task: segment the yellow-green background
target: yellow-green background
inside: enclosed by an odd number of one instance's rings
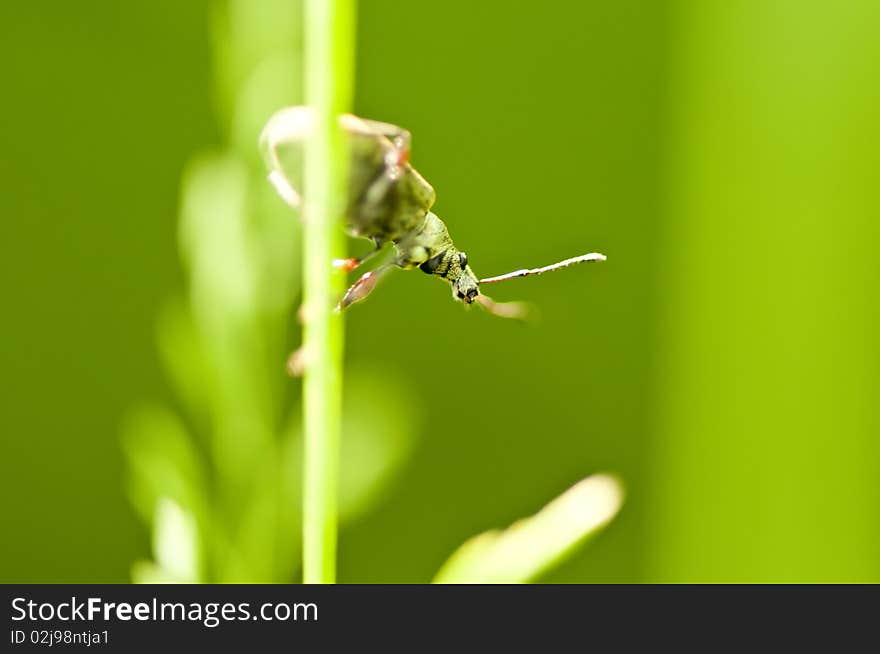
[[[880,581],[880,292],[878,175],[880,124],[880,5],[873,0],[610,1],[541,3],[362,0],[358,20],[356,109],[359,114],[404,125],[414,133],[413,162],[438,189],[437,209],[478,274],[489,275],[599,249],[608,262],[493,288],[498,299],[524,298],[540,305],[543,321],[529,329],[454,306],[445,287],[419,273],[398,273],[348,317],[349,363],[380,368],[410,387],[419,417],[413,455],[376,504],[340,532],[341,582],[426,582],[463,539],[532,512],[587,473],[617,470],[629,489],[624,511],[603,535],[547,577],[546,581]],[[219,143],[208,2],[10,2],[0,4],[0,201],[3,293],[0,338],[1,581],[128,581],[131,562],[148,554],[148,536],[127,501],[119,432],[126,412],[142,398],[174,399],[156,358],[155,321],[164,301],[183,286],[176,227],[181,172],[192,155]]]

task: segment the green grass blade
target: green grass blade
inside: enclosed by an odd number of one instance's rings
[[[303,582],[308,583],[334,583],[336,574],[337,504],[341,419],[343,332],[343,317],[332,309],[343,291],[344,276],[333,271],[331,260],[344,257],[344,237],[342,221],[347,173],[346,145],[338,124],[338,116],[350,110],[353,91],[354,0],[309,0],[306,4],[306,101],[315,113],[315,127],[306,142],[304,181],[305,201],[303,207],[304,233],[304,323],[303,345],[308,363],[303,385],[305,453],[303,521]]]
[[[529,583],[562,560],[611,521],[619,510],[623,500],[623,490],[619,481],[613,476],[601,474],[589,477],[576,484],[532,516],[518,521],[505,530],[485,532],[464,543],[445,563],[435,578],[434,583]]]

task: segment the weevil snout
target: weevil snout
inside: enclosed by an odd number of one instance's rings
[[[475,277],[471,274],[469,270],[465,270],[453,284],[453,297],[461,301],[466,304],[470,304],[474,302],[479,293],[478,282]]]

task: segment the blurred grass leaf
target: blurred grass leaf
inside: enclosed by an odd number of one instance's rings
[[[179,241],[192,281],[191,286],[196,313],[210,312],[209,316],[220,319],[229,314],[247,314],[252,307],[255,290],[254,257],[247,231],[246,207],[248,174],[245,165],[236,154],[228,153],[197,156],[184,173]]]
[[[618,478],[600,473],[580,481],[548,504],[536,514],[518,521],[505,530],[485,532],[465,542],[443,565],[435,578],[434,583],[529,583],[562,560],[611,521],[619,510],[623,500],[623,490]]]
[[[210,404],[210,396],[204,380],[208,377],[210,366],[205,354],[189,305],[181,298],[175,298],[165,304],[159,318],[157,328],[157,343],[163,366],[171,381],[175,392],[180,396],[191,415],[199,420],[200,426],[206,425],[208,420],[207,411]]]
[[[285,513],[298,512],[298,504],[289,507],[281,495],[279,483],[280,465],[274,452],[267,452],[267,457],[258,469],[244,505],[236,518],[224,521],[227,532],[227,549],[217,548],[222,560],[217,562],[217,575],[219,583],[266,583],[290,579],[296,567],[299,548],[299,534],[294,534],[292,543],[278,538],[278,526]]]
[[[157,564],[172,576],[182,581],[196,581],[198,577],[198,539],[195,521],[190,513],[186,512],[179,504],[167,498],[161,498],[157,504],[154,526],[153,549]]]
[[[145,521],[149,523],[154,519],[156,508],[162,498],[167,498],[197,516],[203,515],[206,505],[206,490],[202,460],[186,429],[177,416],[161,406],[146,406],[130,414],[123,427],[122,444],[130,472],[128,489],[133,504]]]
[[[257,89],[260,96],[265,96],[274,103],[263,111],[259,124],[277,107],[296,103],[300,98],[301,75],[300,70],[302,43],[302,0],[263,0],[257,4],[250,0],[230,0],[215,4],[212,24],[215,80],[217,95],[216,109],[226,122],[234,123],[233,113],[241,111],[242,96]],[[277,71],[277,76],[266,80],[258,86],[251,80],[267,61],[282,55],[286,60],[286,69]],[[233,137],[233,143],[240,151],[252,148],[253,138],[237,143]]]
[[[300,469],[294,469],[283,426],[287,424],[288,404],[294,399],[283,370],[292,312],[300,286],[299,220],[272,192],[257,148],[259,132],[267,116],[280,107],[301,101],[301,2],[297,0],[223,0],[214,5],[213,18],[216,105],[223,138],[218,150],[193,157],[182,176],[178,240],[187,283],[185,296],[168,304],[158,324],[158,346],[167,372],[187,413],[189,431],[171,411],[153,408],[134,415],[125,429],[124,446],[130,469],[129,490],[139,513],[153,527],[155,562],[139,562],[132,571],[136,581],[221,581],[284,582],[294,578],[300,545]]]
[[[392,375],[374,368],[352,366],[347,372],[342,431],[342,450],[338,509],[341,522],[345,522],[364,514],[377,503],[411,453],[418,422],[418,401],[411,391]],[[302,469],[302,447],[301,420],[299,415],[293,415],[286,446],[284,481],[289,496],[288,503],[300,502]]]
[[[280,372],[273,375],[270,368],[272,353],[267,331],[268,323],[277,328],[281,325],[270,321],[259,301],[259,245],[253,235],[248,209],[248,174],[246,166],[233,152],[222,155],[203,155],[188,167],[183,186],[180,241],[190,278],[190,298],[193,323],[209,367],[208,374],[202,381],[208,392],[213,431],[212,452],[215,464],[229,493],[238,498],[249,483],[249,478],[260,464],[262,455],[272,444]]]
[[[162,568],[151,561],[141,560],[136,562],[132,565],[131,574],[133,583],[140,584],[166,584],[183,583],[175,578]]]
[[[347,372],[347,388],[343,414],[339,503],[340,520],[347,521],[368,510],[381,496],[395,474],[411,454],[417,420],[416,410],[417,400],[397,378],[374,369],[352,367]]]
[[[198,556],[199,552],[198,535],[195,519],[176,502],[167,498],[162,498],[157,502],[153,526],[153,552],[155,561],[139,561],[133,566],[132,576],[135,583],[194,583],[200,580]]]

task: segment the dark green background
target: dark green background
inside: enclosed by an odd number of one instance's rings
[[[398,274],[352,312],[347,323],[348,361],[380,364],[411,384],[422,418],[414,456],[379,504],[340,533],[341,582],[427,582],[452,550],[471,535],[527,515],[589,472],[616,470],[628,485],[628,502],[608,531],[548,577],[548,581],[879,581],[880,575],[878,268],[879,11],[875,2],[702,1],[493,2],[364,0],[359,8],[356,111],[362,115],[404,125],[414,133],[413,162],[438,190],[436,208],[478,274],[489,275],[595,250],[608,254],[608,262],[494,288],[496,299],[527,299],[540,306],[543,320],[530,329],[453,305],[447,288],[418,273]],[[127,582],[132,561],[147,554],[148,538],[125,499],[119,428],[125,412],[139,399],[171,397],[155,355],[155,318],[164,301],[184,284],[175,239],[180,175],[188,158],[220,141],[213,100],[209,2],[4,2],[0,8],[0,210],[3,222],[2,400],[0,470],[3,530],[0,580]]]

